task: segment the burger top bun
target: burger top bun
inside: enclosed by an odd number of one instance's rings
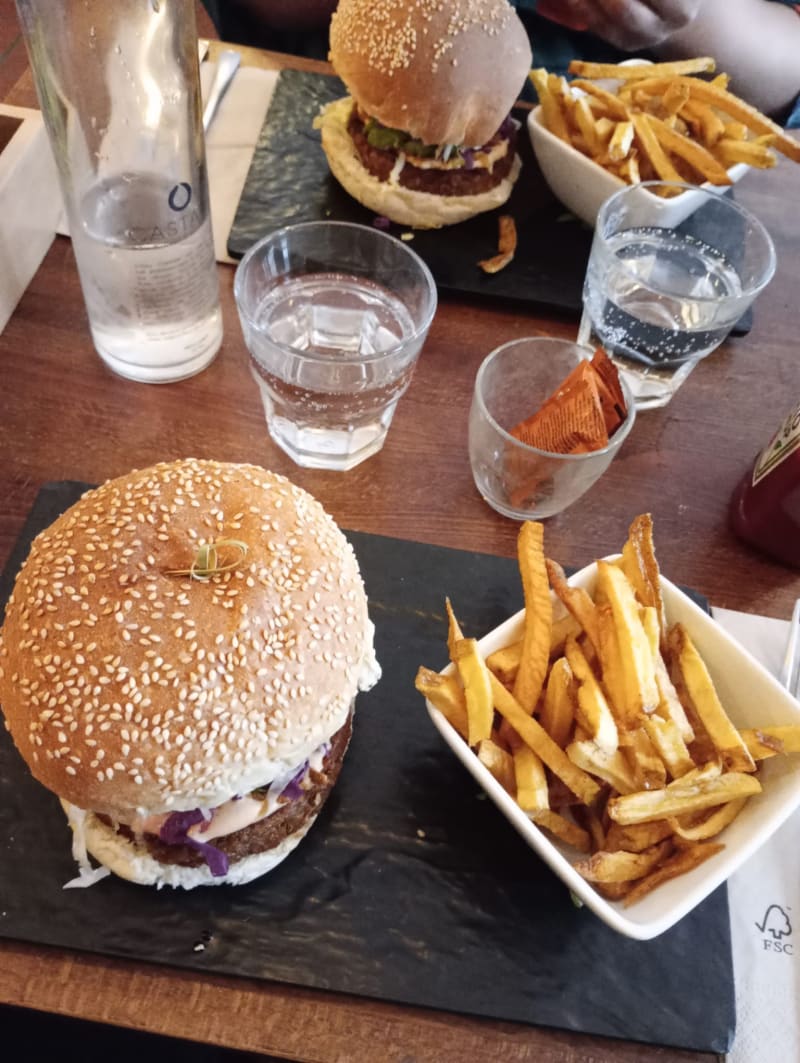
[[[427,144],[483,145],[494,135],[514,103],[531,67],[532,53],[525,29],[507,0],[384,0],[380,5],[371,0],[340,0],[330,25],[330,61],[361,108],[388,127],[402,129]]]
[[[312,497],[283,478],[257,467],[186,459],[132,472],[87,493],[36,539],[15,583],[0,636],[0,700],[12,738],[36,778],[68,802],[127,822],[132,816],[215,806],[266,783],[302,761],[345,723],[356,692],[375,668],[365,592],[352,548],[333,520]],[[247,546],[218,546],[217,566],[233,565],[203,581],[187,576],[202,544],[226,540]]]

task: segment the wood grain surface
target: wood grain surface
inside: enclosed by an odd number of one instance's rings
[[[346,475],[298,469],[270,441],[239,328],[232,294],[233,267],[219,267],[226,335],[219,355],[208,371],[180,384],[149,386],[122,380],[106,370],[92,347],[70,242],[58,237],[0,338],[0,564],[6,560],[41,483],[64,478],[95,482],[159,460],[192,456],[259,463],[284,473],[318,497],[343,527],[508,556],[513,555],[518,526],[489,510],[473,486],[467,458],[467,417],[475,373],[483,357],[498,343],[533,333],[574,337],[578,321],[510,306],[447,298],[442,300],[411,387],[400,405],[383,451]],[[727,527],[727,506],[732,489],[785,413],[800,399],[797,347],[798,297],[795,263],[800,247],[800,167],[783,160],[775,172],[747,174],[736,196],[758,214],[774,236],[778,252],[778,274],[757,304],[751,334],[728,343],[698,367],[666,409],[641,414],[619,457],[599,483],[566,513],[546,523],[547,552],[565,564],[578,566],[620,547],[632,516],[646,509],[654,515],[659,560],[666,575],[707,595],[717,605],[786,618],[800,592],[800,574],[765,560],[735,539]],[[456,1016],[253,982],[201,975],[6,942],[0,944],[0,1001],[297,1060],[405,1063],[508,1060],[571,1063],[707,1060],[708,1056]],[[242,49],[246,63],[320,69],[318,64]],[[5,93],[8,102],[35,106],[32,83],[27,72]]]

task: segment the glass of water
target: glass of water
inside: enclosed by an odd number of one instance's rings
[[[322,221],[292,225],[272,233],[250,248],[236,270],[234,293],[254,377],[260,389],[270,436],[300,466],[344,471],[352,468],[381,449],[398,403],[407,388],[436,309],[437,291],[429,269],[405,243],[375,228],[342,222]]]
[[[724,194],[677,183],[647,182],[617,191],[599,210],[583,292],[583,313],[577,342],[583,345],[604,346],[632,390],[638,410],[665,405],[701,358],[715,351],[774,274],[776,262],[774,246],[765,228],[752,214]],[[697,206],[688,217],[671,209],[675,197],[689,192]]]

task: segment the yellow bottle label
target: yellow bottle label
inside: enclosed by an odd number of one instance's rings
[[[756,461],[753,470],[752,481],[753,487],[800,447],[800,403],[784,420]]]

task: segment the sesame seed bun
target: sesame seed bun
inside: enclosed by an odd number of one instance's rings
[[[373,0],[340,0],[330,24],[330,61],[361,108],[386,126],[403,130],[427,144],[483,145],[497,131],[521,90],[531,66],[532,53],[525,29],[508,0],[419,0],[411,5],[405,0],[385,0],[377,8]]]
[[[309,494],[277,475],[257,467],[187,459],[132,472],[89,492],[37,537],[17,579],[0,634],[0,701],[14,742],[36,778],[68,803],[127,824],[137,817],[216,806],[286,775],[345,725],[357,691],[376,678],[365,591],[352,548],[333,520]],[[203,582],[179,572],[190,568],[202,543],[239,540],[248,551],[220,547],[219,561],[233,559],[232,567]]]
[[[399,224],[420,228],[436,228],[464,221],[478,214],[501,206],[508,200],[521,168],[519,157],[515,156],[509,174],[487,191],[471,195],[444,195],[410,189],[390,181],[381,181],[364,167],[347,128],[353,98],[346,97],[326,105],[316,122],[321,132],[322,143],[332,174],[350,195],[368,209]]]

